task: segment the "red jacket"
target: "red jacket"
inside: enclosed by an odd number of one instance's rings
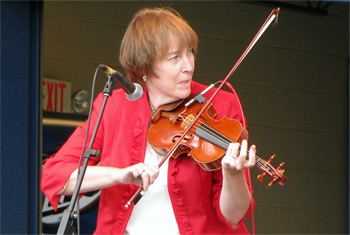
[[[251,213],[251,206],[237,228],[233,229],[226,221],[220,210],[219,204],[222,182],[222,171],[205,171],[189,157],[180,157],[176,159],[169,158],[168,181],[168,189],[179,230],[181,234],[245,234],[249,233],[243,222]],[[93,149],[101,150],[101,159],[91,157],[89,165],[95,165],[99,162],[101,166],[110,166],[122,168],[144,161],[146,145],[147,132],[150,121],[150,110],[146,92],[139,101],[131,101],[127,100],[124,92],[120,89],[114,91],[107,103],[95,141]],[[82,127],[78,127],[72,135],[55,156],[47,161],[43,168],[42,183],[41,187],[53,206],[57,207],[60,196],[56,195],[64,186],[72,173],[77,167],[85,137],[87,122]],[[131,184],[119,184],[114,186],[101,190],[99,210],[97,223],[96,234],[123,234],[131,214],[133,205],[126,209],[125,205],[139,187]],[[217,118],[221,118],[224,114],[229,117],[242,121],[239,103],[232,93],[221,91],[213,101],[213,106],[219,114]],[[94,103],[94,107],[91,117],[90,132],[90,138],[102,104],[103,96],[99,94]],[[192,93],[198,93],[206,88],[202,85],[192,81]],[[205,95],[209,98],[214,89]]]

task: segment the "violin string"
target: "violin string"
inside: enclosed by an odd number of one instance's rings
[[[227,150],[228,145],[231,143],[235,143],[235,141],[233,141],[228,138],[217,131],[211,127],[204,123],[203,123],[196,128],[199,128],[204,132],[213,138],[214,138],[222,142],[227,146],[226,149]],[[270,166],[263,160],[260,157],[256,156],[256,160],[257,164],[263,168],[271,174],[273,174],[273,172]],[[249,154],[249,151],[247,151],[247,154]]]
[[[218,140],[219,140],[224,143],[228,146],[229,142],[233,142],[231,140],[217,131],[211,127],[204,123],[203,123],[197,128],[199,128],[205,132],[209,135]]]

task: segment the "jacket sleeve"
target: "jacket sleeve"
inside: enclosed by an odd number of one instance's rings
[[[42,169],[41,188],[43,192],[47,197],[56,211],[61,196],[56,194],[65,187],[67,181],[75,169],[77,169],[79,164],[79,160],[82,153],[83,146],[85,141],[88,124],[87,120],[84,125],[77,128],[57,153],[46,161]],[[102,103],[103,96],[100,94],[94,102],[89,129],[89,134],[86,144],[87,148],[89,144]],[[102,150],[103,130],[103,121],[101,121],[95,140],[93,147],[93,149]],[[99,159],[93,156],[89,161],[89,165],[95,165],[98,163]]]

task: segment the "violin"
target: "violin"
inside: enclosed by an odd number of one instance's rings
[[[160,107],[152,117],[152,124],[149,129],[148,136],[148,141],[153,148],[158,148],[170,150],[173,146],[189,127],[190,123],[192,126],[185,135],[177,148],[172,155],[175,159],[184,154],[190,157],[205,170],[210,171],[221,169],[221,160],[225,155],[229,144],[238,142],[239,144],[244,139],[248,139],[248,133],[239,121],[229,118],[225,116],[219,120],[215,119],[217,113],[211,104],[207,107],[197,120],[196,123],[192,123],[199,113],[204,104],[196,103],[189,107],[182,105],[193,97],[193,95],[187,99],[173,104],[173,110],[169,110],[168,105],[165,111]],[[262,182],[266,175],[273,180],[266,186],[269,187],[274,183],[278,183],[283,186],[287,180],[285,176],[285,170],[281,168],[284,164],[284,161],[276,168],[271,165],[271,161],[275,158],[274,154],[268,161],[256,156],[256,165],[263,173],[257,176],[259,182]]]

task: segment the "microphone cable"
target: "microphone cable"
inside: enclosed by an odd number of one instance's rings
[[[250,205],[251,211],[252,233],[254,235],[255,235],[255,225],[254,214],[253,195],[253,189],[251,179],[250,169],[248,167],[247,171],[248,181],[249,182],[248,186],[252,197]],[[240,113],[241,115],[243,128],[246,129],[246,121],[241,102],[238,96],[236,91],[232,85],[227,81],[226,80],[225,85],[231,90],[237,101],[239,105],[240,109]],[[221,81],[219,82],[224,82],[222,81]]]
[[[96,82],[97,78],[98,71],[100,70],[100,66],[98,67],[97,67],[94,74],[92,86],[91,91],[90,104],[87,122],[87,126],[85,138],[81,154],[79,160],[78,171],[78,175],[80,174],[80,170],[82,166],[82,161],[84,154],[86,150],[85,148],[86,148],[88,137],[91,119],[91,115],[93,107],[93,103],[94,99]],[[80,234],[80,213],[79,196],[77,199],[76,206],[77,212],[76,210],[77,216],[77,234]]]

